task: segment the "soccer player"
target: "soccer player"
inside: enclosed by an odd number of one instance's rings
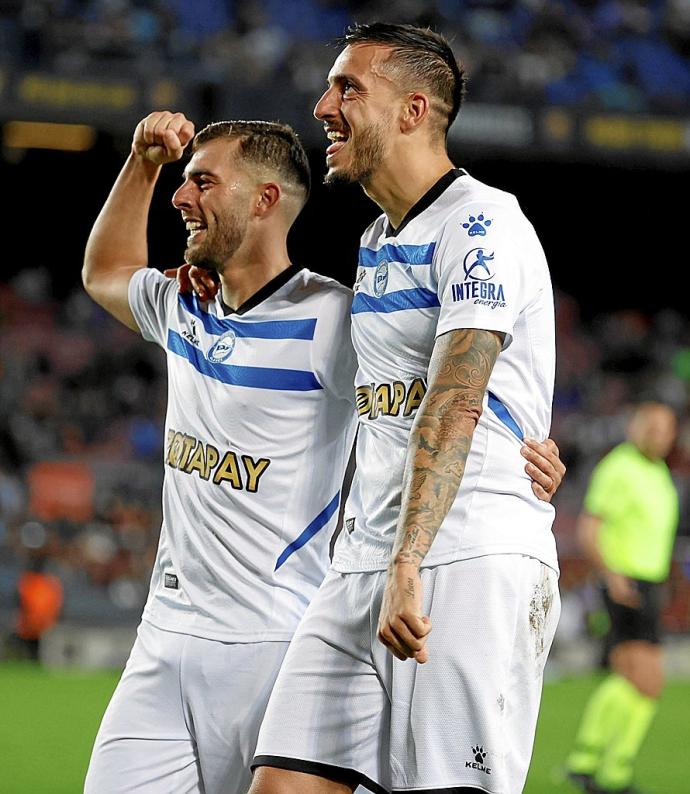
[[[304,152],[289,126],[263,122],[224,122],[210,125],[193,138],[194,126],[182,114],[152,113],[137,126],[131,153],[89,238],[83,274],[88,292],[114,316],[167,351],[169,379],[162,531],[147,604],[132,653],[97,736],[86,783],[87,794],[199,792],[231,794],[246,791],[259,723],[287,644],[327,569],[329,540],[337,520],[340,487],[354,432],[354,356],[350,339],[351,290],[289,262],[285,236],[309,194],[309,172]],[[221,290],[211,296],[216,280],[210,279],[203,299],[182,293],[155,269],[147,269],[146,217],[161,165],[178,160],[191,140],[192,156],[173,200],[189,231],[185,259],[202,274],[215,273]],[[548,501],[564,473],[554,443],[524,446],[535,491]]]
[[[294,132],[286,125],[263,122],[224,122],[208,126],[194,137],[194,126],[183,115],[157,111],[137,125],[130,155],[90,235],[82,278],[90,295],[122,322],[166,350],[169,378],[162,530],[148,600],[129,661],[99,729],[85,785],[87,794],[143,791],[147,794],[245,792],[251,778],[249,767],[266,701],[291,636],[328,566],[328,544],[337,519],[341,485],[354,434],[353,386],[354,360],[350,338],[351,291],[333,281],[290,263],[286,246],[287,232],[308,197],[310,176],[306,156]],[[216,271],[221,289],[212,301],[178,293],[177,284],[147,266],[146,218],[161,165],[178,160],[193,137],[192,155],[173,201],[188,229],[186,261]]]
[[[676,418],[671,409],[661,403],[647,402],[635,409],[628,427],[627,440],[608,453],[594,469],[578,523],[578,535],[586,555],[602,578],[604,599],[611,623],[609,663],[612,671],[594,692],[586,707],[567,766],[570,779],[586,791],[601,794],[612,792],[635,793],[632,783],[634,762],[652,721],[663,686],[663,665],[659,625],[659,588],[668,575],[678,518],[678,497],[665,460],[676,437]]]
[[[327,182],[358,182],[384,212],[363,234],[352,311],[353,340],[357,355],[356,402],[359,419],[355,476],[332,566],[295,635],[273,691],[259,737],[251,794],[343,794],[361,785],[378,794],[391,791],[438,792],[490,791],[512,794],[522,791],[531,755],[544,669],[560,610],[552,507],[536,498],[519,456],[523,438],[548,436],[555,364],[552,287],[542,246],[514,196],[482,183],[450,162],[445,135],[460,108],[464,78],[446,41],[431,30],[379,23],[349,28],[315,111],[331,142],[326,151]]]

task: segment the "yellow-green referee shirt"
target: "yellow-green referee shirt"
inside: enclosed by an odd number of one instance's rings
[[[631,443],[626,442],[616,447],[599,462],[592,475],[584,503],[587,512],[602,519],[598,540],[600,552],[607,567],[632,578],[655,582],[664,581],[668,576],[675,533],[678,525],[678,496],[667,465],[663,460],[653,461],[647,458]]]

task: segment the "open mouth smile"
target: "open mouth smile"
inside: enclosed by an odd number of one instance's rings
[[[345,146],[349,139],[349,131],[338,129],[331,127],[326,127],[326,134],[328,138],[332,143],[327,147],[326,152],[327,157],[333,156]]]
[[[188,233],[187,242],[190,243],[195,241],[206,230],[206,226],[201,221],[188,219],[185,222],[185,227]]]

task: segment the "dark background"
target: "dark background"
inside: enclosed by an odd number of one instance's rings
[[[625,166],[603,162],[575,162],[481,155],[471,152],[453,151],[454,161],[482,181],[515,193],[542,240],[551,268],[554,285],[577,299],[584,319],[603,312],[632,307],[654,312],[670,306],[682,311],[687,307],[685,229],[688,222],[687,189],[690,167]],[[0,160],[1,214],[5,230],[2,280],[9,280],[22,269],[43,266],[51,272],[54,297],[63,298],[78,281],[84,247],[91,226],[126,156],[127,141],[101,134],[92,151],[75,153],[29,150],[17,164]],[[310,201],[290,234],[290,248],[293,261],[352,285],[359,235],[379,211],[357,186],[330,188],[320,183],[324,169],[324,152],[313,148],[309,151],[314,183]],[[160,268],[180,264],[186,234],[170,199],[180,179],[182,164],[165,167],[152,206],[149,229],[150,263]]]

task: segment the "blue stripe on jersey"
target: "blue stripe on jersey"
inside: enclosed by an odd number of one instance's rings
[[[352,305],[352,314],[369,312],[388,313],[412,309],[418,309],[440,307],[437,295],[434,291],[423,288],[410,289],[397,291],[385,294],[379,298],[360,292],[355,294]]]
[[[169,330],[167,344],[169,350],[187,360],[201,374],[229,385],[288,391],[304,391],[319,390],[323,388],[312,372],[308,371],[286,369],[219,364],[208,361],[203,354],[174,331]]]
[[[338,491],[331,501],[314,519],[303,531],[298,537],[285,548],[278,558],[275,566],[274,571],[278,570],[292,554],[302,547],[320,530],[325,526],[336,511],[339,505],[340,499],[340,491]]]
[[[436,242],[419,245],[398,245],[386,244],[377,250],[364,247],[359,248],[359,265],[363,267],[376,267],[381,261],[396,262],[414,265],[430,265],[433,258]]]
[[[258,322],[242,322],[230,319],[221,319],[202,310],[196,295],[187,293],[178,293],[178,299],[185,309],[202,321],[205,331],[212,334],[222,334],[229,330],[233,330],[238,337],[251,338],[312,340],[315,332],[316,318],[288,320],[281,320]]]
[[[522,441],[525,436],[519,426],[506,407],[493,393],[488,392],[488,404],[492,411],[503,424],[516,435],[518,439]]]

